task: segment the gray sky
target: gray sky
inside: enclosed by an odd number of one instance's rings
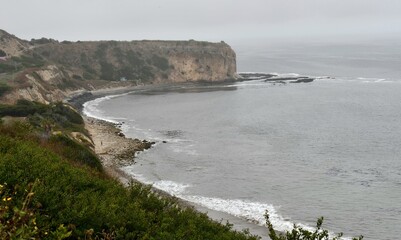
[[[58,40],[95,40],[106,39],[124,40],[147,39],[190,39],[216,41],[246,41],[266,39],[270,40],[297,39],[311,40],[315,39],[358,38],[401,38],[401,0],[63,0],[0,0],[0,28],[24,39],[47,37],[54,38]]]

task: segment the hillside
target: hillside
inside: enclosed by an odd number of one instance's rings
[[[15,36],[10,34],[5,31],[0,29],[0,57],[9,56],[18,56],[22,54],[25,50],[29,49],[30,45],[29,42],[18,38]]]
[[[59,42],[55,40],[45,38],[28,41],[22,40],[1,30],[0,35],[0,84],[10,86],[1,97],[3,102],[14,103],[21,98],[45,103],[64,99],[68,95],[77,90],[91,90],[119,86],[131,86],[135,85],[185,82],[198,81],[221,81],[236,79],[236,58],[235,53],[230,46],[223,42],[218,43],[200,42],[192,40],[186,41],[109,41],[71,42],[67,41]]]
[[[256,240],[258,237],[232,230],[229,224],[224,225],[210,220],[205,214],[199,213],[187,206],[181,206],[177,200],[172,197],[168,198],[153,191],[147,186],[132,182],[128,187],[109,176],[101,159],[93,153],[94,142],[91,135],[85,128],[84,119],[69,106],[61,103],[43,104],[21,100],[15,105],[0,105],[0,117],[9,116],[0,120],[0,239],[160,239],[242,239]],[[143,143],[137,142],[139,152]]]

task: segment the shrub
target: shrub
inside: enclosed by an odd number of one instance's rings
[[[51,39],[43,38],[40,39],[31,39],[30,43],[33,44],[45,44],[50,43],[56,40]]]
[[[37,182],[28,185],[27,189],[25,189],[21,194],[17,186],[10,187],[6,184],[0,184],[0,239],[39,239],[48,237],[52,237],[54,239],[63,239],[68,238],[71,234],[64,225],[60,225],[55,231],[49,231],[49,229],[39,228],[37,226],[36,219],[37,209],[34,208],[31,203],[34,196],[34,187]]]
[[[33,114],[36,113],[42,113],[47,110],[46,109],[46,105],[34,102],[32,102],[25,100],[19,100],[16,105],[0,105],[0,116],[4,116],[25,117]]]
[[[137,66],[139,67],[144,65],[145,64],[142,58],[141,57],[140,53],[137,53],[131,50],[128,50],[126,54],[126,58],[129,64],[131,64],[133,66]]]
[[[42,67],[44,64],[45,63],[42,57],[37,54],[32,55],[34,56],[24,55],[19,56],[21,57],[12,57],[11,59],[15,62],[20,64],[25,67]]]
[[[63,157],[72,161],[80,164],[89,166],[99,171],[103,171],[103,168],[97,156],[91,151],[86,147],[78,143],[67,136],[62,134],[57,134],[59,135],[54,135],[50,137],[49,141],[46,143],[46,147],[50,149],[54,152]]]
[[[0,57],[6,57],[7,56],[6,52],[4,52],[1,48],[0,51]]]
[[[95,57],[99,59],[100,60],[104,60],[106,56],[106,52],[108,48],[108,44],[106,43],[100,43],[97,47],[97,48],[95,52]]]
[[[152,62],[154,66],[155,66],[163,71],[165,71],[169,69],[169,63],[167,59],[163,57],[157,56],[159,55],[153,55],[151,59]]]
[[[37,143],[12,139],[6,136],[0,136],[0,182],[6,182],[11,186],[19,186],[26,189],[32,181],[39,179],[39,183],[35,187],[35,196],[32,200],[33,206],[40,206],[40,210],[36,215],[37,228],[42,229],[56,229],[63,223],[71,233],[70,239],[84,239],[89,237],[100,238],[106,235],[113,236],[117,239],[231,239],[259,239],[256,237],[233,231],[229,225],[223,226],[216,222],[210,221],[205,214],[198,213],[189,208],[177,208],[175,200],[161,199],[150,191],[150,188],[139,184],[132,184],[128,189],[115,181],[107,178],[88,167],[78,168],[71,165],[55,154],[41,147]]]
[[[0,83],[0,97],[4,95],[6,93],[11,90],[11,87],[4,83]]]
[[[5,63],[1,62],[0,63],[0,73],[7,73],[11,72],[16,71],[16,67],[13,65],[12,65],[8,62]]]
[[[102,61],[101,63],[100,61],[101,69],[101,79],[106,80],[115,80],[114,71],[114,66],[108,62]]]
[[[265,216],[266,222],[269,232],[269,237],[273,240],[329,240],[330,238],[328,230],[324,230],[321,228],[323,223],[323,217],[319,218],[316,225],[316,230],[312,232],[294,224],[293,230],[292,231],[288,231],[284,234],[276,233],[271,222],[270,221],[268,212],[266,212]],[[334,240],[338,240],[344,235],[341,233],[336,236],[330,239]],[[362,240],[364,236],[359,236],[361,237],[354,237],[353,240]]]

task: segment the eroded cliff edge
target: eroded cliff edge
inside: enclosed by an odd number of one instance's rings
[[[30,41],[22,40],[0,29],[0,83],[10,86],[7,92],[1,96],[3,102],[13,102],[21,98],[42,102],[49,102],[61,100],[73,92],[81,90],[92,90],[120,86],[129,86],[149,84],[190,82],[197,81],[209,81],[214,82],[236,79],[236,54],[229,45],[223,42],[216,43],[193,41],[152,41],[148,40],[138,41],[84,41],[73,42],[65,41],[61,42],[51,39],[34,39]]]

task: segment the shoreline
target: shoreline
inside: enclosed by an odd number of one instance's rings
[[[117,124],[94,118],[83,115],[85,123],[85,127],[89,132],[93,142],[95,152],[101,161],[104,170],[107,175],[117,180],[125,186],[127,186],[132,182],[141,184],[150,187],[151,191],[159,196],[176,202],[181,208],[190,208],[201,213],[207,214],[208,217],[212,220],[223,224],[229,221],[233,226],[233,230],[241,231],[244,229],[249,229],[251,233],[259,236],[263,240],[271,239],[267,236],[268,228],[249,222],[244,219],[230,215],[230,214],[213,210],[197,204],[177,197],[165,191],[154,187],[150,184],[142,182],[120,169],[125,164],[135,164],[134,156],[130,155],[127,146],[131,146],[137,148],[135,139],[128,138],[124,136],[120,136],[116,133],[121,131]]]
[[[107,89],[107,91],[96,92],[95,94],[90,94],[90,98],[85,101],[77,101],[80,105],[79,111],[85,122],[85,127],[88,131],[93,142],[94,152],[98,156],[107,175],[117,180],[127,187],[130,182],[138,183],[151,188],[151,191],[162,197],[175,201],[180,207],[187,208],[191,208],[197,211],[208,215],[211,220],[222,223],[229,222],[233,225],[233,229],[240,231],[244,229],[249,229],[251,233],[260,236],[262,240],[270,239],[267,235],[268,228],[246,221],[247,220],[222,212],[215,211],[202,206],[195,203],[186,201],[171,194],[140,181],[122,170],[121,167],[128,164],[135,164],[135,153],[146,150],[151,148],[152,144],[146,149],[140,144],[144,141],[151,143],[145,140],[133,139],[125,136],[120,129],[121,123],[115,123],[94,117],[86,116],[83,112],[83,103],[99,98],[112,95],[125,94],[137,90],[153,89],[156,86],[143,86],[139,88],[119,89]]]
[[[183,208],[191,208],[195,209],[194,205],[182,199],[176,197],[164,191],[142,182],[120,169],[125,165],[131,165],[135,164],[135,153],[150,149],[154,144],[154,142],[150,142],[146,140],[142,140],[129,138],[124,135],[119,127],[120,125],[100,119],[86,116],[81,113],[85,123],[85,127],[88,131],[93,142],[93,150],[100,160],[106,174],[111,177],[117,180],[125,186],[127,186],[132,182],[141,184],[150,187],[152,192],[162,197],[167,198],[176,202]]]

